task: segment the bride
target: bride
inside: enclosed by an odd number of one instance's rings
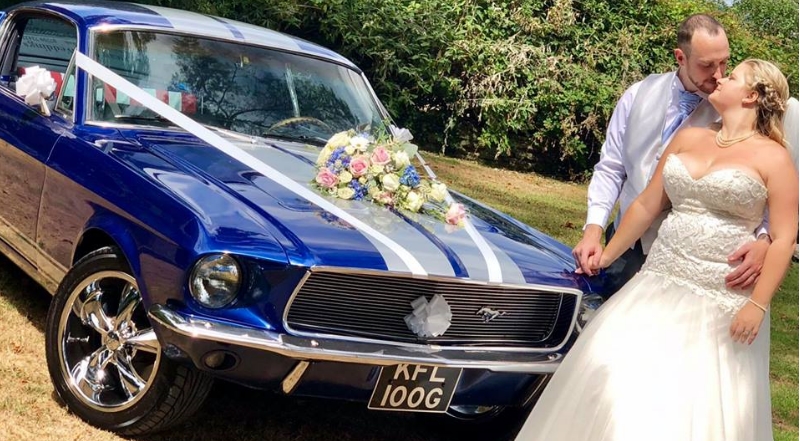
[[[738,64],[729,77],[721,79],[709,100],[722,117],[721,128],[689,128],[678,133],[662,157],[652,181],[627,212],[617,232],[601,256],[595,257],[592,268],[605,268],[633,244],[662,210],[672,208],[641,271],[602,307],[562,363],[517,437],[517,441],[655,441],[772,441],[769,371],[769,304],[790,263],[798,225],[798,176],[783,142],[782,117],[788,95],[787,81],[773,64],[753,59]],[[760,277],[754,287],[746,291],[727,289],[723,278],[732,268],[725,257],[753,237],[753,232],[760,223],[766,205],[769,212],[771,240]]]

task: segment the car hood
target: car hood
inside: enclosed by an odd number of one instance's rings
[[[175,191],[211,225],[218,221],[213,214],[233,210],[262,218],[259,222],[270,225],[270,231],[284,248],[290,265],[315,266],[408,272],[409,268],[399,256],[396,247],[401,247],[418,261],[427,275],[466,278],[480,282],[497,281],[497,277],[491,277],[486,255],[492,253],[499,263],[502,282],[512,284],[542,284],[585,289],[581,278],[573,274],[574,265],[568,248],[542,233],[472,199],[453,192],[454,197],[467,208],[470,220],[489,246],[480,247],[464,228],[454,228],[430,216],[388,209],[373,203],[330,198],[329,201],[392,240],[395,245],[387,246],[291,191],[217,149],[191,137],[137,132],[131,136],[144,148],[166,160],[174,168],[228,195],[223,205],[208,209],[202,192]],[[226,140],[295,181],[309,188],[316,173],[314,164],[320,148],[302,144],[222,134]],[[263,231],[246,231],[259,223],[245,223],[227,227],[240,228],[244,247],[250,233],[263,235]],[[160,185],[177,185],[186,186],[186,180],[173,180]]]

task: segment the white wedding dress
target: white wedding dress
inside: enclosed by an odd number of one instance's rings
[[[723,279],[732,269],[726,257],[753,237],[753,232],[762,220],[768,190],[756,179],[736,169],[721,169],[694,180],[679,157],[670,154],[663,169],[664,185],[674,208],[660,228],[657,239],[641,271],[600,309],[564,360],[519,433],[517,441],[772,441],[772,427],[769,376],[769,320],[766,316],[752,346],[734,342],[728,333],[733,316],[745,303],[749,292],[728,290]]]

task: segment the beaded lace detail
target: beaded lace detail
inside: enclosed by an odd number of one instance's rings
[[[726,288],[724,278],[736,267],[727,262],[727,256],[744,244],[755,239],[753,232],[762,220],[768,192],[762,183],[740,170],[730,168],[717,170],[697,179],[692,178],[681,159],[671,154],[666,160],[663,172],[665,189],[672,203],[672,211],[660,227],[658,234],[642,270],[659,274],[699,295],[707,296],[715,300],[724,311],[734,313],[742,307],[752,291],[732,290]]]

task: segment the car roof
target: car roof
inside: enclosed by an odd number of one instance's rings
[[[33,8],[47,10],[67,16],[83,28],[88,29],[105,26],[142,27],[174,32],[286,50],[338,62],[360,71],[352,62],[332,50],[290,35],[253,25],[229,19],[193,12],[169,8],[123,2],[91,1],[68,1],[32,1],[18,4],[6,10],[10,12],[20,8]]]

